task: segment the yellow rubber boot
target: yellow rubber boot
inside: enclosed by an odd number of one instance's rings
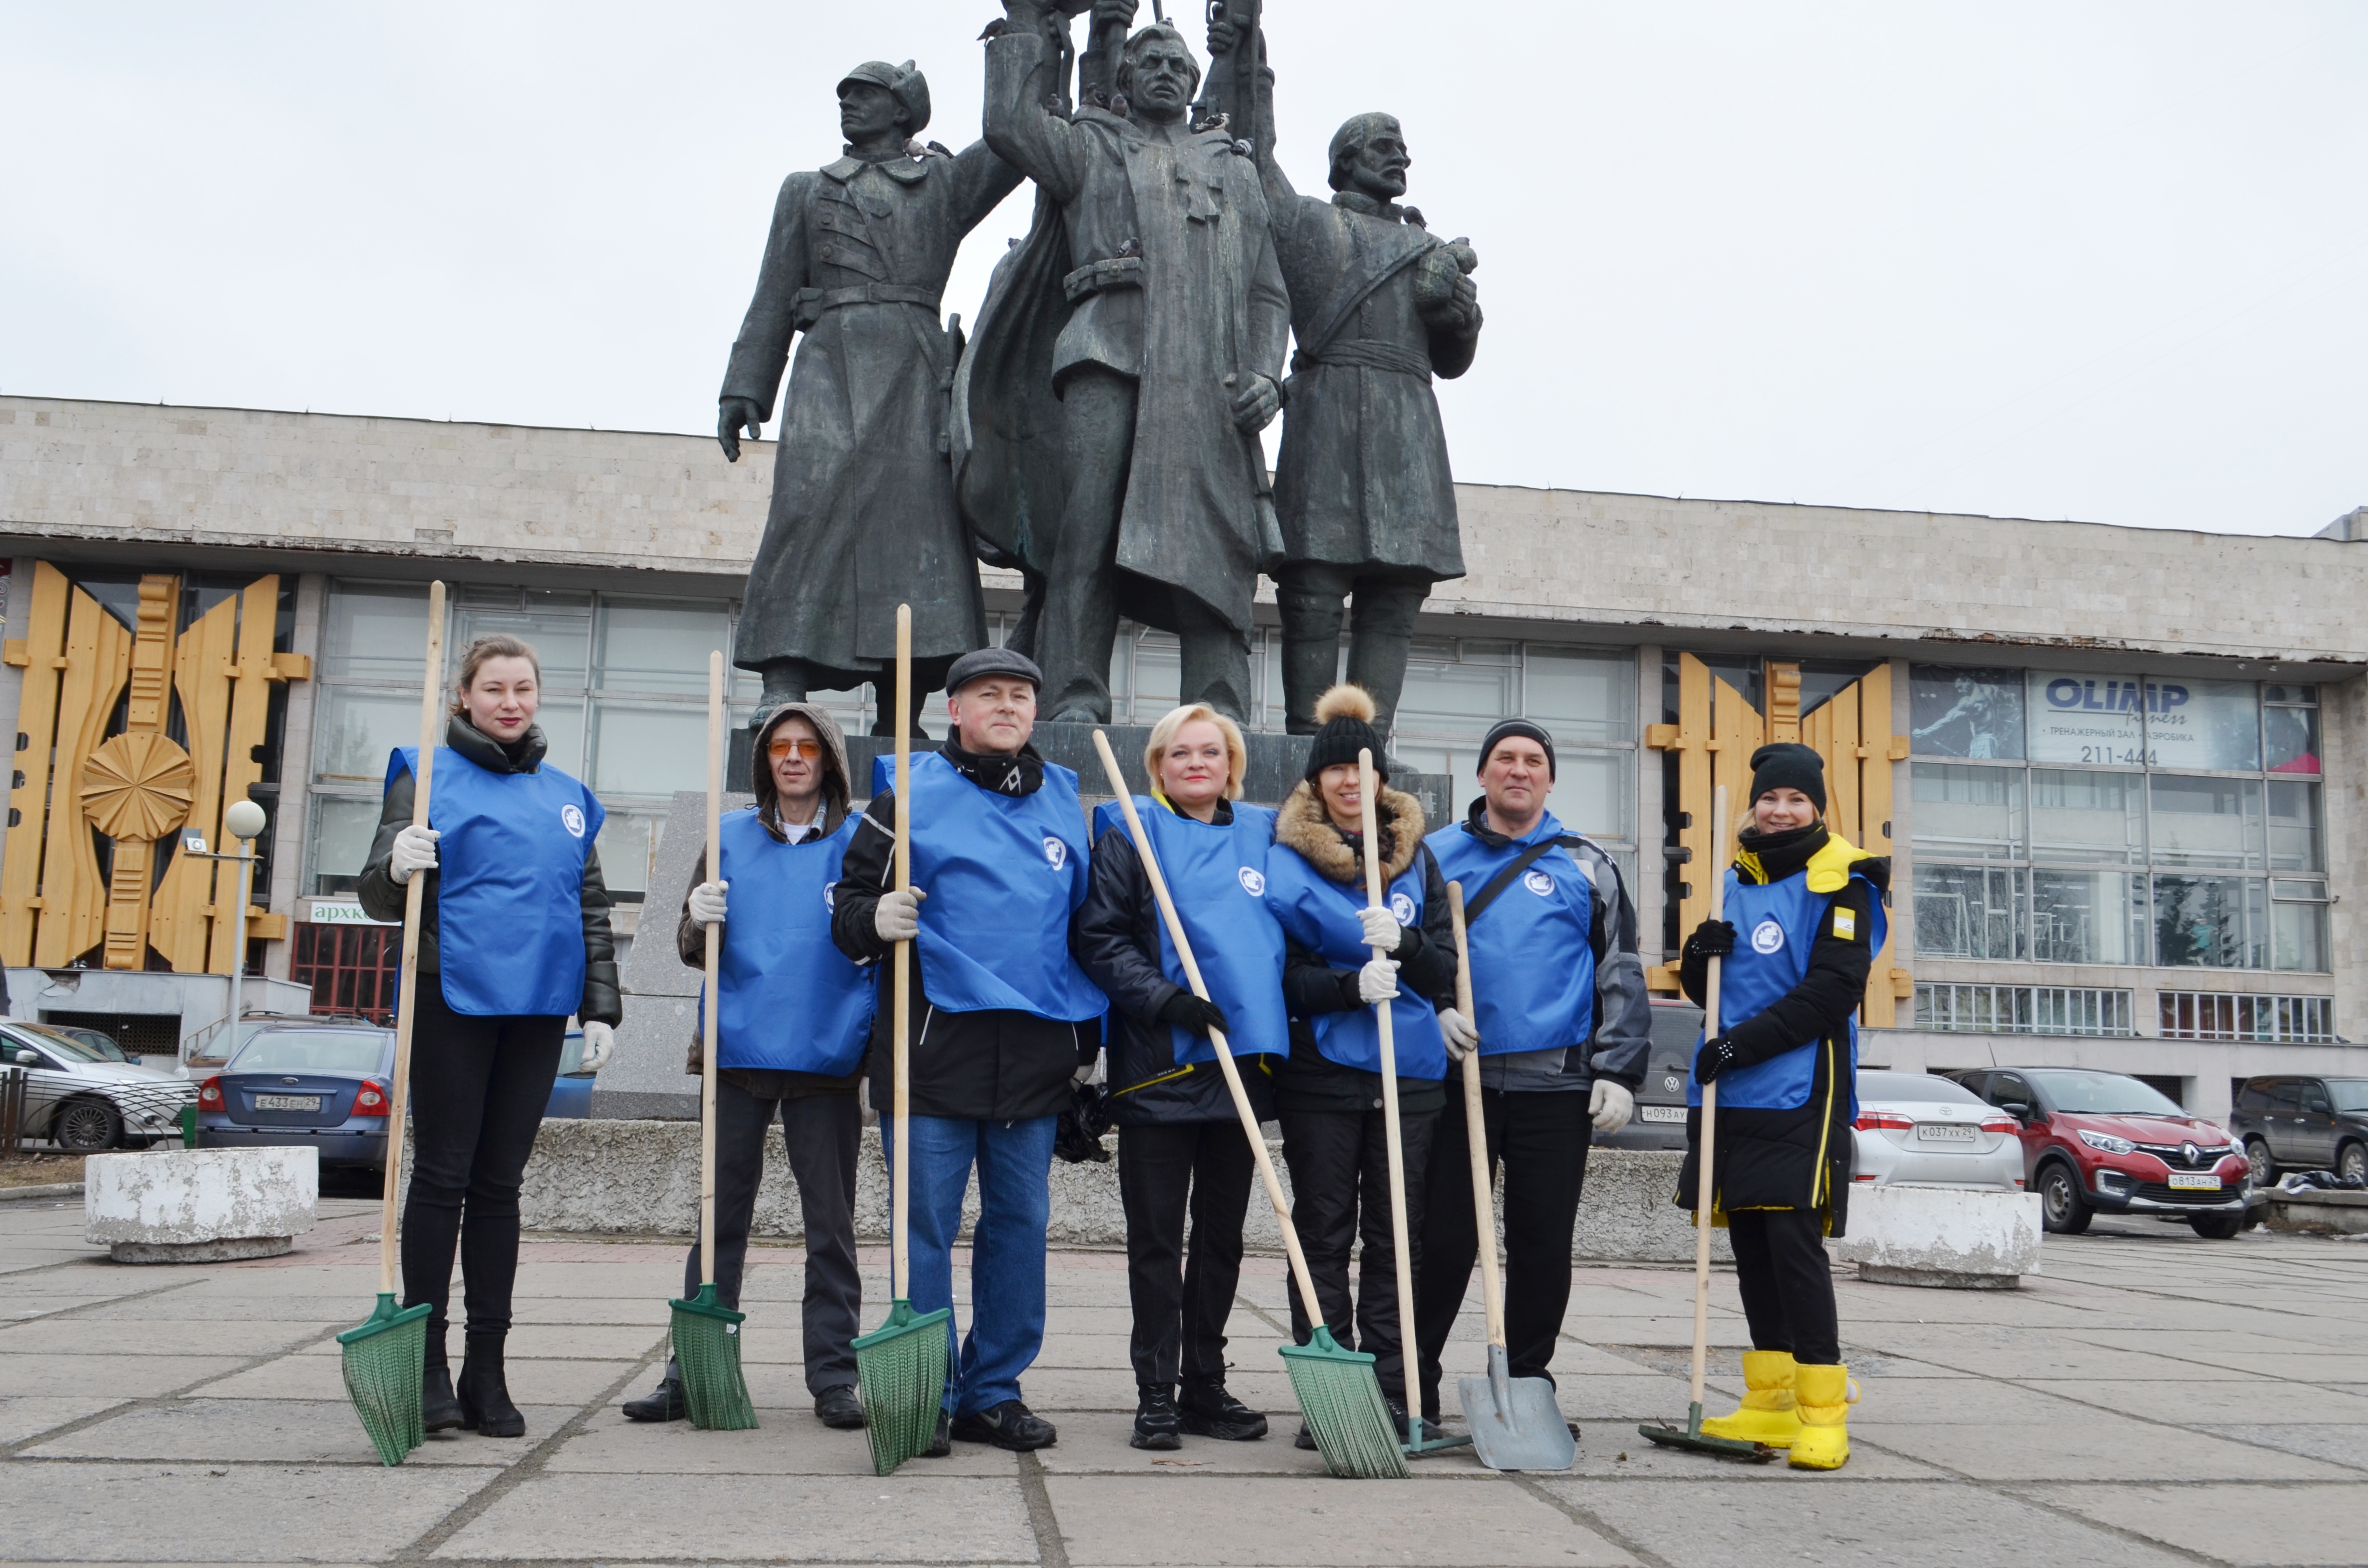
[[[1703,1420],[1702,1430],[1706,1436],[1759,1442],[1774,1448],[1792,1448],[1803,1426],[1795,1409],[1795,1360],[1790,1352],[1750,1351],[1743,1352],[1743,1369],[1747,1391],[1737,1410],[1730,1415]]]
[[[1856,1395],[1844,1366],[1816,1366],[1802,1364],[1796,1369],[1795,1397],[1801,1429],[1787,1459],[1793,1468],[1826,1471],[1839,1469],[1850,1457],[1845,1421],[1847,1408]]]

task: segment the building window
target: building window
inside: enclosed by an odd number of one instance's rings
[[[393,1024],[398,998],[402,930],[399,926],[328,925],[305,922],[295,925],[290,979],[313,988],[312,1012],[359,1016],[385,1025]]]
[[[2305,1043],[2336,1043],[2332,999],[2325,997],[2166,991],[2158,996],[2161,1038],[2169,1039]]]
[[[1912,900],[1918,952],[1932,958],[2327,972],[2329,963],[2316,687],[2161,677],[1916,666],[1911,682],[1915,869]]]
[[[1928,1030],[2127,1037],[2135,1034],[2133,994],[2127,990],[2005,984],[1918,983],[1916,992],[1916,1028]]]

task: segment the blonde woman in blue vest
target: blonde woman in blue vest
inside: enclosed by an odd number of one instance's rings
[[[503,1358],[517,1264],[521,1178],[552,1088],[570,1014],[582,1018],[586,1069],[605,1063],[621,1012],[607,893],[594,846],[606,812],[587,786],[544,762],[546,740],[534,721],[541,697],[539,662],[531,646],[509,636],[484,636],[465,650],[444,744],[437,752],[427,827],[412,826],[416,747],[399,748],[390,759],[380,825],[358,890],[365,911],[378,920],[401,921],[410,878],[428,877],[420,936],[411,1083],[415,1168],[401,1225],[404,1303],[431,1302],[423,1395],[423,1421],[429,1431],[460,1426],[493,1437],[522,1436],[525,1421],[507,1392]],[[448,1309],[456,1249],[465,1275],[465,1356],[457,1386],[447,1367]]]
[[[1889,859],[1864,855],[1827,827],[1823,759],[1807,745],[1779,742],[1753,754],[1751,796],[1726,883],[1724,921],[1703,921],[1682,949],[1679,981],[1689,997],[1702,1000],[1710,959],[1722,958],[1721,1032],[1700,1045],[1690,1084],[1689,1153],[1679,1179],[1679,1204],[1695,1202],[1702,1085],[1718,1085],[1713,1210],[1728,1227],[1754,1349],[1745,1354],[1746,1395],[1737,1412],[1704,1422],[1704,1432],[1788,1449],[1793,1468],[1836,1470],[1848,1459],[1845,1411],[1854,1397],[1840,1355],[1837,1310],[1824,1240],[1844,1231],[1855,1110],[1856,1011],[1885,934]]]

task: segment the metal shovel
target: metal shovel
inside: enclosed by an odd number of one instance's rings
[[[1460,1379],[1460,1398],[1475,1455],[1490,1469],[1500,1471],[1564,1471],[1576,1460],[1576,1437],[1561,1414],[1552,1382],[1540,1377],[1513,1378],[1509,1373],[1478,1053],[1475,1049],[1463,1059],[1463,1083],[1488,1343],[1486,1376]],[[1458,956],[1458,1005],[1466,1018],[1474,1017],[1462,885],[1452,881],[1447,888]]]

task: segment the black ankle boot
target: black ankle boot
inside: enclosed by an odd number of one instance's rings
[[[424,1431],[432,1432],[450,1430],[461,1426],[462,1415],[454,1394],[453,1384],[448,1363],[445,1337],[440,1332],[429,1331],[425,1348],[423,1372],[422,1415]]]
[[[669,1422],[684,1419],[688,1414],[677,1361],[669,1358],[660,1383],[646,1397],[624,1403],[621,1408],[627,1418],[639,1422]]]
[[[464,1360],[455,1391],[463,1427],[494,1437],[516,1437],[523,1435],[526,1422],[507,1390],[503,1360],[504,1333],[470,1333],[465,1335]]]

